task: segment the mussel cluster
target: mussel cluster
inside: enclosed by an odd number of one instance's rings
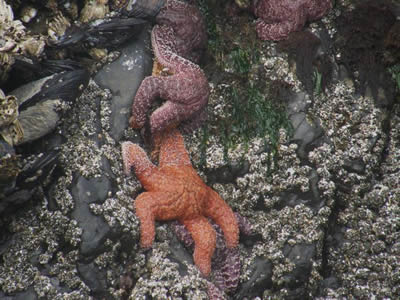
[[[90,74],[107,53],[131,38],[142,30],[144,24],[154,17],[164,4],[164,0],[150,0],[153,9],[149,10],[149,5],[137,5],[136,0],[52,0],[12,1],[0,0],[0,214],[18,204],[29,200],[37,187],[39,179],[49,175],[57,164],[59,143],[42,143],[49,138],[62,121],[66,112],[83,91],[89,82]]]

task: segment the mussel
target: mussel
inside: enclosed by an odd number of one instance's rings
[[[129,0],[125,7],[123,8],[122,12],[127,15],[132,17],[148,19],[152,20],[157,16],[161,9],[165,4],[167,0]]]
[[[59,149],[45,149],[41,152],[31,153],[25,149],[20,149],[21,145],[29,144],[43,137],[53,131],[61,120],[65,109],[69,107],[68,103],[72,103],[83,91],[89,82],[89,72],[83,69],[68,71],[63,71],[28,83],[10,92],[8,96],[0,92],[0,108],[3,112],[0,119],[0,213],[30,199],[39,182],[52,171],[57,163]]]

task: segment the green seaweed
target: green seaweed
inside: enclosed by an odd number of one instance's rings
[[[215,120],[218,129],[218,133],[224,148],[224,157],[225,161],[229,162],[228,151],[235,148],[240,144],[244,145],[245,149],[244,153],[246,153],[251,139],[256,138],[264,138],[265,148],[269,149],[273,157],[278,147],[279,141],[279,129],[284,128],[290,136],[293,132],[293,128],[286,113],[285,107],[279,106],[265,97],[260,89],[250,83],[243,90],[233,86],[226,87],[225,93],[228,104],[226,107],[226,116]],[[204,129],[202,140],[204,146],[207,142],[209,133],[208,129]],[[206,147],[201,150],[205,151]],[[201,163],[205,163],[204,159]]]
[[[234,71],[237,73],[245,74],[249,72],[252,65],[251,56],[249,49],[236,48],[229,55],[232,61]]]
[[[388,68],[389,72],[391,73],[392,77],[394,80],[396,84],[398,90],[400,91],[400,64],[396,64]]]
[[[259,78],[257,74],[260,64],[262,42],[256,37],[254,29],[247,34],[243,34],[245,26],[251,23],[248,19],[241,19],[244,24],[240,30],[238,24],[231,24],[223,11],[224,3],[213,0],[199,0],[198,3],[206,22],[208,37],[208,51],[209,65],[205,69],[215,75],[217,84],[222,82],[226,87],[216,93],[224,98],[226,105],[223,115],[209,120],[210,126],[204,125],[202,133],[200,166],[204,166],[206,162],[206,153],[209,135],[217,135],[224,147],[224,159],[229,163],[228,152],[240,144],[245,147],[245,154],[252,138],[258,137],[263,138],[265,143],[265,149],[269,149],[268,153],[271,154],[270,161],[274,158],[279,142],[279,129],[284,128],[290,135],[293,130],[287,115],[285,105],[278,105],[276,99],[269,99],[268,80]]]
[[[322,90],[322,74],[316,69],[314,69],[313,77],[314,81],[314,94],[319,96]]]

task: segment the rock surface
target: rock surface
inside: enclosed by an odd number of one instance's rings
[[[400,245],[400,168],[400,118],[399,87],[389,82],[390,91],[379,95],[378,101],[371,92],[360,93],[350,72],[336,62],[335,57],[341,53],[325,53],[333,60],[334,78],[325,92],[310,97],[283,53],[277,53],[275,43],[267,43],[262,46],[261,62],[254,68],[260,78],[285,82],[291,91],[285,94],[286,111],[293,128],[293,133],[280,129],[277,149],[268,146],[269,136],[255,137],[223,152],[222,130],[215,125],[217,120],[229,116],[230,100],[221,92],[228,85],[242,82],[236,78],[226,83],[215,72],[209,71],[211,94],[208,111],[210,130],[204,160],[201,151],[204,141],[201,129],[184,138],[194,166],[205,181],[215,189],[234,210],[247,218],[252,225],[254,235],[240,239],[239,249],[242,268],[238,287],[231,299],[278,299],[396,298],[400,291],[399,269]],[[18,211],[0,217],[0,299],[169,299],[207,299],[208,279],[202,277],[185,248],[180,245],[168,223],[157,223],[156,238],[151,251],[139,248],[139,222],[133,210],[132,201],[142,190],[136,177],[123,175],[120,142],[126,139],[144,145],[140,133],[127,127],[132,99],[141,80],[150,70],[151,58],[147,43],[149,31],[144,30],[141,37],[122,47],[120,57],[97,74],[52,136],[46,137],[46,143],[59,146],[58,162],[51,178],[44,178],[27,197],[32,200]],[[341,0],[328,16],[325,25],[333,36],[335,17],[348,8],[347,1]],[[312,30],[318,35],[321,24],[313,24]]]

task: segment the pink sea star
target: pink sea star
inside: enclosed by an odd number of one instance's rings
[[[205,46],[206,37],[205,32],[205,26],[197,7],[174,0],[168,0],[155,19],[158,24],[154,26],[151,36],[152,47],[158,64],[167,69],[168,76],[162,76],[155,74],[144,79],[136,94],[132,108],[132,116],[129,124],[134,128],[142,128],[146,121],[146,115],[155,99],[161,98],[167,101],[150,115],[150,127],[152,134],[159,132],[172,125],[177,125],[185,121],[183,130],[193,129],[205,119],[205,108],[207,104],[210,91],[207,79],[204,73],[196,63],[199,59],[201,51]]]
[[[167,0],[165,5],[161,9],[156,18],[156,23],[160,25],[165,25],[170,27],[174,30],[175,46],[175,50],[177,54],[198,64],[203,51],[207,48],[207,39],[205,22],[197,6],[180,1],[174,0]]]
[[[253,13],[259,18],[256,22],[256,30],[260,39],[265,40],[281,40],[286,38],[291,32],[300,30],[307,21],[313,21],[319,19],[331,9],[332,5],[331,0],[253,0],[252,7]]]

